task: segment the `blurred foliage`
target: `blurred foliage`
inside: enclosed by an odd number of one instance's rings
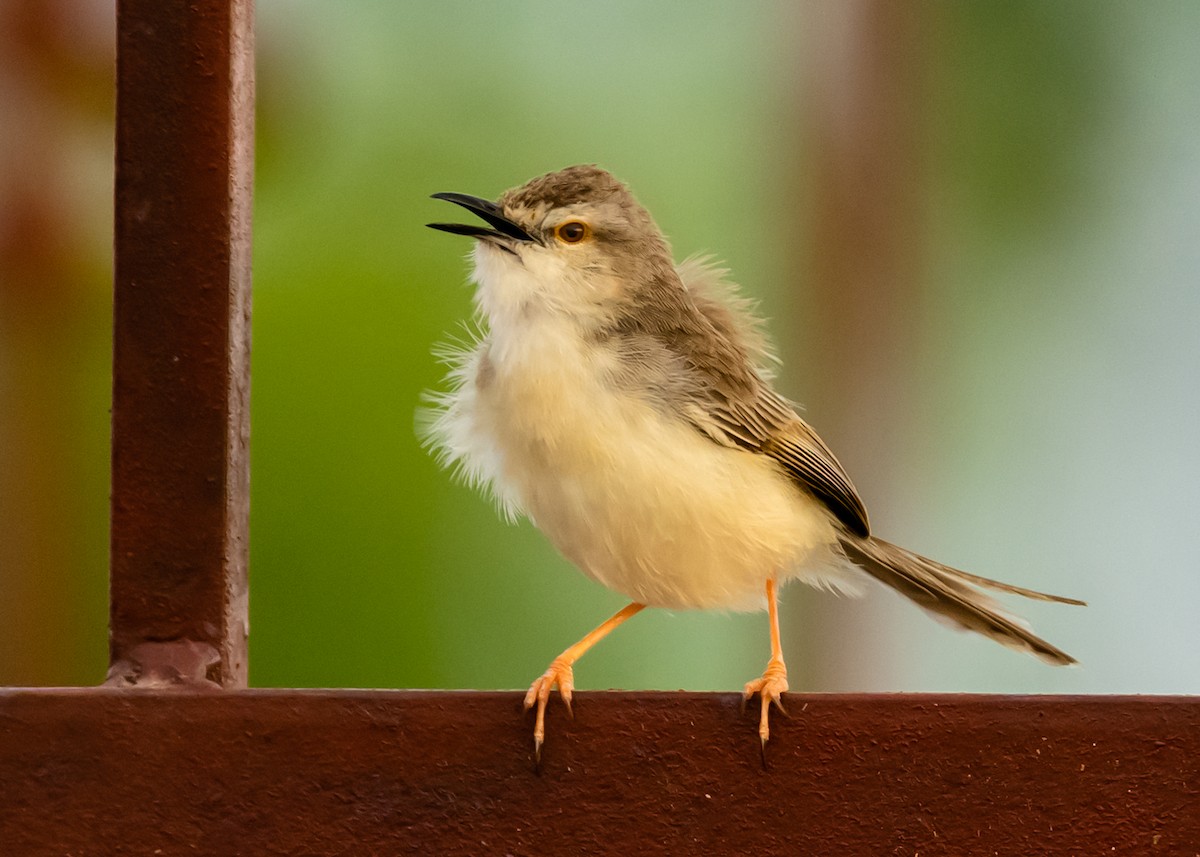
[[[258,0],[258,102],[253,375],[251,678],[256,685],[523,687],[561,650],[623,603],[570,568],[528,525],[506,527],[481,498],[451,481],[418,446],[412,418],[422,392],[441,383],[431,345],[455,334],[470,314],[463,241],[423,228],[447,213],[428,194],[454,190],[487,196],[567,163],[598,162],[627,181],[673,240],[677,256],[715,250],[771,317],[793,318],[806,299],[793,274],[813,212],[805,192],[808,57],[870,4],[758,2],[744,4],[348,2]],[[904,501],[871,512],[896,537],[953,564],[1097,601],[1088,611],[1028,610],[1040,629],[1084,660],[1088,671],[1051,671],[980,640],[946,633],[905,605],[879,640],[828,640],[826,645],[894,649],[901,667],[886,689],[1196,690],[1200,661],[1190,620],[1199,596],[1190,520],[1200,500],[1200,462],[1194,450],[1200,347],[1196,342],[1200,66],[1194,46],[1200,6],[1165,2],[930,2],[918,3],[922,75],[913,101],[920,147],[925,307],[910,335],[920,351],[902,461]],[[109,286],[110,129],[98,126],[97,78],[111,68],[111,31],[74,18],[86,4],[1,2],[0,106],[22,118],[0,134],[0,418],[0,625],[0,683],[98,681],[104,655]],[[765,656],[765,617],[645,612],[587,657],[579,686],[731,688],[753,675]],[[13,190],[22,174],[63,206],[52,261],[18,282],[13,224],[27,200]],[[783,387],[801,399],[814,367],[790,361]],[[804,337],[802,323],[771,325],[786,354]],[[10,26],[24,7],[40,9],[33,34]]]
[[[108,447],[111,334],[110,276],[112,157],[112,20],[104,5],[27,0],[0,3],[0,684],[93,683],[103,677],[105,667]]]
[[[956,202],[964,206],[981,229],[1003,234],[1022,225],[1051,223],[1065,215],[1064,208],[1078,203],[1082,190],[1095,185],[1087,161],[1077,155],[1100,130],[1114,105],[1105,98],[1111,92],[1113,68],[1106,16],[1098,14],[1096,4],[1081,0],[1051,3],[1017,0],[1009,3],[941,3],[931,22],[933,48],[927,57],[930,79],[925,105],[926,140],[937,181],[956,189]]]

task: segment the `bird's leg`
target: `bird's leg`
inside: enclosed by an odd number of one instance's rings
[[[524,706],[527,711],[536,703],[537,708],[534,732],[535,759],[540,760],[540,750],[544,740],[544,716],[550,693],[556,684],[559,688],[561,697],[570,714],[573,685],[573,665],[582,655],[619,625],[642,610],[646,605],[634,601],[612,616],[554,659],[545,673],[533,682],[525,697]]]
[[[769,579],[766,584],[771,638],[771,656],[761,678],[748,682],[744,689],[744,700],[748,700],[757,692],[761,697],[761,708],[759,734],[764,749],[769,737],[768,717],[770,706],[773,702],[783,712],[781,695],[788,690],[787,672],[782,653],[779,628],[777,594],[777,583],[775,579]]]

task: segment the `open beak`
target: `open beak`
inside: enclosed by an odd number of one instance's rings
[[[451,202],[461,206],[475,214],[493,228],[487,228],[481,225],[475,225],[444,223],[431,223],[426,226],[443,231],[492,241],[507,250],[513,241],[527,242],[534,240],[532,236],[519,226],[504,216],[500,207],[494,202],[473,196],[459,193],[434,193],[432,198]]]

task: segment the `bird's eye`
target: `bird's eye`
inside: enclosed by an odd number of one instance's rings
[[[572,244],[579,243],[589,236],[590,230],[586,223],[579,221],[571,220],[558,225],[554,230],[554,234],[557,239],[565,243]]]

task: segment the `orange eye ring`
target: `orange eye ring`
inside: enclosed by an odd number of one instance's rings
[[[555,227],[553,233],[556,238],[564,243],[576,245],[591,236],[591,229],[586,223],[576,220],[568,220]]]

